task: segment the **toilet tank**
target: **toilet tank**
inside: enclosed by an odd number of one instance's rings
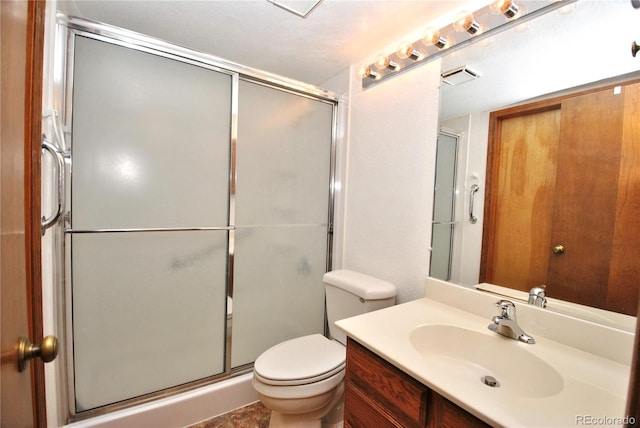
[[[392,283],[360,273],[348,270],[335,270],[326,273],[322,278],[325,286],[327,317],[328,321],[330,337],[346,345],[346,335],[337,329],[333,323],[339,320],[391,306],[395,303],[397,289]]]

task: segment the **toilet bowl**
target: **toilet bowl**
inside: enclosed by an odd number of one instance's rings
[[[322,427],[321,419],[331,412],[336,405],[342,401],[346,349],[343,345],[320,334],[314,334],[293,339],[274,346],[260,356],[254,364],[253,384],[259,398],[266,407],[272,410],[270,427]]]
[[[362,274],[346,270],[339,270],[326,273],[323,278],[326,290],[327,314],[331,339],[319,334],[313,334],[292,339],[275,345],[258,357],[254,364],[253,385],[262,403],[272,411],[269,427],[274,428],[337,428],[342,426],[343,412],[344,382],[346,358],[346,337],[335,328],[334,321],[389,306],[395,303],[396,288],[390,283]]]

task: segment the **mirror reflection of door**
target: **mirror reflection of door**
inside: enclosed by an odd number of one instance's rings
[[[458,136],[440,131],[437,142],[436,163],[432,231],[432,237],[430,269],[430,276],[444,280],[449,280],[451,276],[451,268],[455,222],[455,200],[458,140]]]
[[[481,281],[526,291],[535,286],[546,285],[548,296],[633,315],[637,312],[640,272],[636,264],[640,254],[640,223],[637,213],[640,208],[640,110],[640,82],[591,91],[495,112],[491,114],[490,146],[488,161]]]

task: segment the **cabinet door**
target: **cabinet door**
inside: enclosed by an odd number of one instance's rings
[[[345,421],[354,427],[380,426],[385,427],[426,427],[427,411],[428,388],[398,369],[381,359],[358,343],[349,339],[347,349],[346,387],[345,402]],[[370,426],[374,421],[378,422]]]
[[[433,391],[413,378],[376,355],[355,341],[349,339],[347,347],[347,359],[345,395],[345,408],[344,423],[347,428],[418,428],[422,427],[437,428],[462,428],[489,427],[484,422]]]
[[[406,428],[406,425],[397,421],[393,415],[387,413],[382,409],[364,393],[350,383],[347,383],[345,393],[345,409],[349,409],[345,411],[345,425],[352,428],[363,427],[390,428]]]
[[[436,393],[431,394],[429,408],[430,416],[428,428],[487,428],[490,426],[466,411]]]

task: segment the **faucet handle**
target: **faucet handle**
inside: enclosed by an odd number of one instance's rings
[[[508,300],[502,299],[494,303],[494,306],[500,308],[502,318],[506,318],[515,319],[516,309],[514,303]]]
[[[540,307],[545,308],[547,304],[546,297],[546,285],[540,285],[542,286],[532,288],[529,292],[528,304],[535,305]]]
[[[530,295],[536,295],[536,296],[540,295],[545,296],[546,292],[546,285],[539,285],[541,286],[531,288],[531,289],[529,292]]]

